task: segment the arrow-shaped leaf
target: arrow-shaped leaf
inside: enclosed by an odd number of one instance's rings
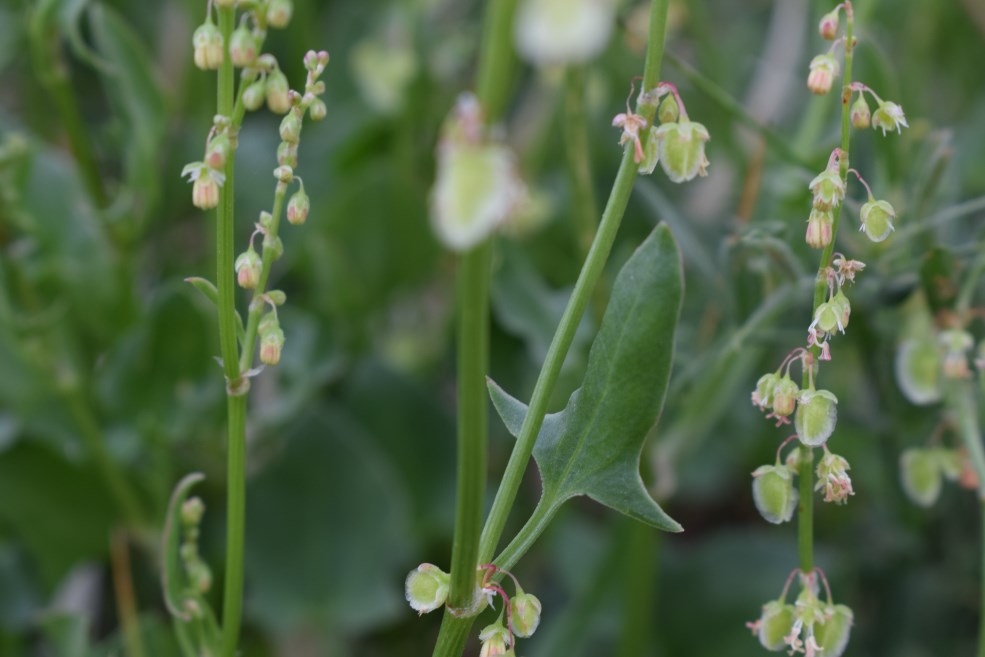
[[[575,392],[562,412],[546,416],[533,450],[541,475],[544,492],[539,506],[549,514],[571,497],[585,495],[629,516],[663,530],[682,531],[680,525],[668,516],[648,494],[639,473],[639,461],[646,435],[659,417],[667,388],[673,352],[674,334],[680,311],[683,283],[679,250],[668,227],[659,225],[628,260],[616,279],[612,296],[590,353],[586,376],[580,389]],[[528,408],[490,381],[491,399],[509,431],[518,436]]]

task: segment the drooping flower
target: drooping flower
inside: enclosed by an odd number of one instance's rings
[[[658,127],[650,137],[660,140],[659,161],[664,171],[671,181],[679,183],[689,181],[698,176],[706,176],[709,163],[705,153],[705,143],[710,140],[710,134],[704,125],[682,118],[679,122],[673,123],[666,123]]]
[[[411,607],[420,614],[428,613],[442,606],[448,596],[450,576],[433,564],[423,563],[409,573],[405,582],[405,596]]]
[[[894,230],[893,221],[897,215],[891,204],[884,200],[877,201],[871,197],[862,207],[860,213],[861,224],[860,231],[864,231],[867,237],[874,242],[883,242]]]
[[[813,58],[809,66],[809,73],[807,81],[807,86],[812,93],[818,95],[823,95],[828,93],[831,89],[834,78],[839,74],[839,65],[837,60],[832,54],[822,54]]]
[[[816,470],[817,476],[816,491],[824,490],[824,501],[839,504],[845,504],[849,496],[854,495],[851,479],[847,473],[850,467],[846,459],[829,451],[825,448],[825,453],[819,462]]]
[[[873,129],[881,129],[885,137],[886,131],[896,131],[901,134],[901,127],[909,127],[906,120],[903,110],[900,105],[889,101],[881,101],[879,106],[876,111],[872,114],[872,125]]]

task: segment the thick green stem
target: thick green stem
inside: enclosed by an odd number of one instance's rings
[[[234,657],[237,651],[242,612],[243,568],[245,520],[245,441],[246,397],[240,368],[236,338],[234,249],[234,155],[228,158],[224,173],[226,178],[220,192],[216,216],[217,226],[216,254],[220,348],[227,388],[228,427],[227,508],[226,566],[224,582],[222,640],[222,657]],[[231,117],[234,105],[234,70],[227,51],[218,73],[217,92],[217,114]],[[235,9],[221,7],[218,11],[218,23],[225,45],[229,43],[235,20]]]
[[[475,575],[479,560],[479,539],[486,479],[486,460],[488,425],[488,413],[485,384],[488,367],[489,337],[488,325],[491,254],[491,241],[487,239],[461,256],[458,275],[458,332],[457,337],[458,417],[456,516],[453,539],[448,607],[466,614],[473,605],[476,586]],[[511,29],[516,0],[494,0],[487,5],[477,81],[477,95],[489,125],[498,121],[505,107],[508,96],[512,60]],[[450,639],[439,636],[438,646],[451,645]],[[440,654],[436,645],[435,654]]]
[[[535,386],[529,408],[483,531],[480,553],[480,562],[490,559],[498,544],[527,466],[561,368],[591,295],[607,261],[633,187],[638,167],[634,159],[632,145],[627,146],[596,235],[549,349]],[[654,0],[651,10],[649,39],[644,76],[643,91],[653,90],[658,83],[665,38],[668,0]],[[655,107],[643,105],[638,109],[648,121],[652,121]]]
[[[800,485],[800,500],[798,510],[798,537],[800,570],[805,573],[811,573],[814,567],[813,548],[813,465],[814,459],[813,448],[801,446]],[[842,108],[841,127],[841,152],[839,160],[839,171],[842,182],[847,186],[851,130],[850,113],[852,93],[851,89],[854,47],[854,17],[851,2],[845,2],[846,24],[844,82],[841,95]],[[834,208],[830,243],[823,250],[816,278],[813,303],[812,319],[823,302],[828,289],[829,273],[834,248],[836,243],[843,203]],[[811,366],[818,361],[820,348],[816,346],[811,350]],[[809,377],[806,367],[802,385],[808,386]]]

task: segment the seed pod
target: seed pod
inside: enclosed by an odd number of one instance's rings
[[[533,635],[539,625],[542,607],[538,598],[521,590],[510,600],[510,626],[516,637],[527,638]]]
[[[438,567],[428,563],[423,563],[409,573],[405,582],[405,596],[411,607],[422,615],[438,608],[444,604],[448,594],[450,576],[442,571]]]
[[[676,123],[667,123],[657,128],[654,134],[660,141],[659,160],[664,171],[670,180],[677,183],[689,181],[695,177],[707,175],[708,160],[705,154],[705,144],[710,138],[708,130],[700,123],[683,120]]]
[[[781,600],[774,600],[763,606],[763,610],[760,620],[758,635],[761,645],[769,651],[778,651],[786,647],[784,639],[790,632],[794,622],[795,609],[793,605],[784,604]]]
[[[804,445],[816,447],[825,443],[833,432],[837,421],[837,398],[830,391],[809,389],[801,392],[794,422],[799,439]]]
[[[790,520],[797,505],[798,499],[798,492],[793,485],[793,473],[784,465],[773,465],[771,466],[762,466],[753,472],[753,497],[756,508],[764,519],[773,524],[779,524]]]
[[[931,450],[911,448],[904,451],[900,458],[901,482],[905,492],[912,502],[927,509],[934,504],[939,497],[942,481],[942,471],[940,461]]]
[[[871,199],[863,205],[860,212],[861,224],[860,228],[872,242],[883,242],[894,230],[893,221],[897,215],[891,204],[883,200],[877,201]]]
[[[895,361],[895,372],[898,385],[909,401],[918,405],[925,405],[938,402],[942,398],[941,383],[941,359],[937,346],[932,340],[920,339],[910,339],[902,342],[897,351]]]
[[[827,619],[822,623],[815,623],[814,630],[817,642],[821,647],[820,657],[841,657],[847,647],[853,623],[853,612],[848,606],[838,604],[826,609]]]

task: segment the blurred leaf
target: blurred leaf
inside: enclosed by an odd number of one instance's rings
[[[406,493],[387,458],[373,446],[373,441],[348,415],[336,409],[300,421],[288,436],[285,452],[251,483],[247,527],[247,606],[256,621],[282,634],[296,630],[301,622],[323,628],[326,633],[358,631],[391,618],[404,607],[401,581],[408,567],[408,537]]]
[[[92,469],[73,465],[54,453],[36,444],[20,443],[0,457],[0,500],[6,500],[0,507],[0,521],[10,525],[30,551],[36,562],[45,586],[52,587],[78,561],[103,557],[108,550],[108,536],[116,515],[116,507],[103,482]]]
[[[591,351],[584,383],[572,396],[565,410],[546,417],[533,451],[543,479],[543,496],[539,504],[550,512],[575,495],[586,495],[635,519],[667,531],[680,531],[680,525],[668,516],[648,494],[639,473],[640,454],[647,434],[659,417],[667,387],[673,353],[674,334],[681,305],[683,283],[679,250],[667,226],[658,226],[642,244],[618,274],[610,303]],[[518,435],[528,408],[490,381],[492,401],[510,432]]]
[[[945,310],[953,310],[958,291],[958,263],[950,250],[940,247],[935,247],[926,254],[920,267],[920,278],[930,310],[934,315]]]
[[[53,649],[53,654],[59,657],[88,657],[90,644],[88,639],[89,629],[87,620],[83,615],[62,613],[53,613],[43,617],[41,625],[44,635]]]
[[[42,598],[33,577],[28,559],[23,550],[10,543],[2,543],[0,547],[0,627],[26,629],[42,606]]]

